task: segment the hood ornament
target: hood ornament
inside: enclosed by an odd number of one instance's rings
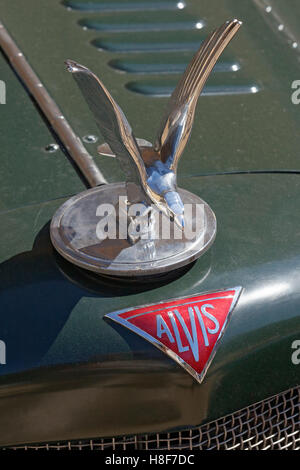
[[[208,77],[221,53],[239,29],[241,22],[234,20],[225,23],[205,40],[187,68],[170,99],[166,114],[159,129],[154,145],[142,139],[136,139],[123,112],[97,76],[86,67],[71,60],[66,61],[67,68],[72,74],[95,118],[97,124],[106,142],[97,149],[100,154],[115,156],[124,172],[126,179],[125,183],[103,185],[84,192],[67,201],[56,213],[51,223],[51,236],[53,244],[62,255],[79,266],[107,275],[128,276],[149,275],[173,270],[193,261],[206,251],[213,242],[216,234],[216,219],[210,207],[199,197],[177,187],[177,165],[191,133],[195,110],[198,98]],[[161,228],[166,226],[166,221],[170,222],[166,230]]]

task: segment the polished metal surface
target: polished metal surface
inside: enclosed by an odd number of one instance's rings
[[[196,213],[192,213],[191,228],[196,234],[188,240],[177,226],[171,222],[170,227],[170,236],[165,239],[161,236],[161,229],[164,222],[170,222],[164,215],[157,212],[160,223],[152,225],[153,232],[150,239],[140,239],[133,243],[127,238],[105,239],[101,241],[97,235],[97,226],[102,219],[97,214],[97,208],[103,204],[112,204],[118,214],[119,197],[126,199],[126,186],[123,182],[90,189],[73,197],[60,207],[52,219],[51,228],[51,239],[54,246],[61,255],[76,265],[98,273],[115,276],[144,276],[168,272],[190,263],[195,260],[209,248],[215,239],[216,231],[216,218],[210,207],[199,197],[183,189],[178,190],[183,202],[192,206],[198,205],[203,208],[202,214],[201,225],[197,227],[196,219]]]
[[[155,150],[159,153],[161,161],[168,166],[170,170],[176,172],[179,159],[185,147],[191,133],[197,101],[200,94],[217,60],[230,41],[238,31],[242,23],[235,19],[225,23],[211,34],[204,42],[190,63],[180,81],[171,96],[166,116],[161,125],[155,145]]]
[[[143,305],[113,312],[104,316],[110,320],[130,330],[144,339],[167,355],[177,363],[199,383],[203,381],[209,367],[219,347],[230,318],[242,292],[242,287],[238,286],[230,289],[198,294],[191,297],[185,297],[170,299],[154,304]],[[187,324],[191,324],[192,330],[192,336],[188,331]],[[210,308],[212,313],[207,313],[206,308]],[[186,341],[186,346],[182,348],[182,342]],[[211,322],[205,325],[205,318]],[[212,322],[214,325],[214,329],[210,328]],[[152,328],[155,323],[156,327]]]
[[[214,214],[207,204],[196,196],[177,188],[177,165],[190,135],[197,101],[202,89],[219,56],[238,30],[241,24],[237,19],[225,23],[208,37],[194,57],[172,95],[165,119],[162,124],[154,147],[147,141],[135,138],[130,125],[123,112],[97,76],[86,67],[72,60],[66,60],[67,69],[73,76],[95,118],[97,124],[106,142],[97,149],[101,155],[116,156],[125,174],[127,183],[111,185],[101,189],[80,194],[63,205],[53,218],[51,226],[51,239],[56,249],[68,260],[89,270],[114,276],[147,276],[172,271],[192,262],[207,250],[214,240],[216,233],[216,220]],[[118,235],[99,237],[97,227],[102,224],[97,218],[101,206],[110,205],[115,218],[113,223],[118,224]],[[141,207],[139,214],[144,218],[144,225],[140,225],[140,218],[129,212],[138,203]],[[169,220],[169,234],[162,231],[164,216]],[[124,232],[124,219],[127,231],[125,238],[120,237],[120,231]],[[193,236],[187,238],[186,227],[193,232]],[[121,208],[120,196],[124,198],[126,207]],[[194,214],[188,212],[187,206],[194,207]],[[204,208],[201,214],[197,211],[200,207]]]
[[[174,219],[176,224],[180,227],[184,228],[184,208],[177,189],[176,174],[178,161],[183,152],[191,132],[197,101],[202,89],[218,58],[222,52],[241,26],[241,22],[236,19],[225,23],[206,39],[192,60],[171,97],[166,116],[161,125],[154,147],[139,145],[123,112],[97,76],[87,68],[71,60],[66,60],[67,68],[73,75],[95,118],[101,132],[106,141],[102,153],[116,155],[126,176],[128,199],[130,203],[143,202],[147,204],[152,202],[166,215]]]
[[[184,429],[210,422],[297,385],[299,381],[299,368],[291,363],[291,341],[300,337],[299,311],[300,295],[299,218],[295,217],[300,203],[299,158],[299,108],[291,103],[291,81],[298,77],[299,49],[293,49],[284,36],[293,22],[297,33],[299,25],[300,2],[268,1],[279,22],[270,28],[271,14],[257,8],[255,2],[209,1],[188,0],[192,19],[206,18],[206,30],[169,33],[159,32],[117,34],[86,31],[77,22],[85,15],[64,9],[60,1],[32,0],[21,2],[1,0],[1,18],[78,135],[98,134],[85,103],[76,99],[76,89],[62,64],[65,57],[74,57],[95,70],[131,119],[136,135],[151,138],[155,133],[165,98],[157,98],[160,84],[172,88],[179,75],[149,75],[114,72],[109,63],[116,58],[144,58],[144,64],[167,63],[175,56],[185,65],[191,58],[185,48],[199,47],[202,37],[233,14],[245,20],[246,24],[238,40],[228,47],[226,60],[241,64],[238,72],[212,74],[203,92],[191,143],[180,163],[181,184],[210,203],[217,216],[220,229],[214,246],[183,276],[172,282],[161,284],[150,282],[142,289],[128,283],[104,282],[103,277],[78,268],[56,254],[48,239],[47,223],[63,200],[57,199],[84,190],[72,167],[58,154],[47,154],[43,149],[53,140],[23,87],[3,59],[0,78],[8,84],[9,106],[3,106],[1,160],[1,238],[2,334],[8,335],[9,363],[1,366],[1,445],[28,443],[65,443],[95,437],[90,445],[101,443],[101,438],[117,434],[123,437],[115,442],[121,446],[123,440],[140,437],[141,441],[171,428]],[[213,289],[239,283],[245,286],[245,302],[239,304],[230,324],[230,337],[208,372],[207,380],[198,388],[184,371],[157,350],[125,330],[121,334],[101,319],[110,310]],[[119,53],[113,49],[97,50],[93,43],[96,38],[111,45],[157,47],[156,54]],[[122,181],[122,174],[112,170],[118,162],[102,157],[100,166],[109,181]],[[128,82],[156,85],[150,94],[132,94]],[[239,95],[239,86],[260,85],[259,93]],[[76,273],[77,285],[62,274],[63,270],[69,274]],[[214,90],[223,90],[227,85],[232,94],[213,94]],[[174,48],[177,52],[162,50],[163,40]],[[162,445],[172,445],[167,436],[160,434]],[[122,20],[129,22],[132,13],[121,13]],[[93,294],[89,289],[92,280],[96,284]],[[146,26],[149,15],[142,12]]]
[[[30,65],[2,23],[0,23],[0,46],[6,55],[13,68],[27,87],[45,116],[65,147],[68,153],[78,167],[90,186],[96,186],[107,183],[105,179],[92,157],[86,150],[79,138],[74,132],[59,108],[49,94],[43,84]]]

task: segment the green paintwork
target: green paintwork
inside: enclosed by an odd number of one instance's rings
[[[214,246],[183,275],[174,280],[141,285],[124,283],[114,284],[84,272],[72,266],[56,254],[49,239],[49,220],[65,198],[84,189],[84,185],[62,151],[47,155],[43,148],[54,139],[25,91],[4,60],[0,61],[0,78],[7,82],[7,105],[0,105],[2,131],[1,135],[0,208],[1,235],[0,250],[0,338],[7,344],[7,365],[0,365],[0,445],[156,431],[199,424],[219,417],[296,385],[299,381],[300,368],[291,363],[291,343],[300,337],[300,274],[299,233],[300,178],[298,174],[218,175],[213,173],[240,171],[300,170],[298,152],[300,141],[298,130],[299,112],[297,106],[291,104],[291,82],[299,77],[297,52],[266,23],[261,12],[252,1],[190,1],[185,14],[204,19],[209,26],[201,35],[227,18],[237,16],[245,20],[245,25],[227,53],[242,65],[232,80],[258,84],[261,89],[257,94],[203,97],[200,101],[194,131],[180,169],[180,185],[204,198],[215,211],[218,222],[218,233]],[[119,74],[106,63],[113,59],[125,59],[123,55],[97,51],[89,42],[97,37],[100,32],[81,30],[76,21],[88,15],[78,11],[68,11],[59,2],[38,0],[16,1],[1,0],[1,18],[79,135],[98,132],[70,76],[64,72],[63,59],[75,59],[94,69],[102,78],[128,116],[137,136],[151,140],[166,100],[133,93],[124,87],[128,82],[151,79],[133,74]],[[244,290],[203,384],[199,385],[186,372],[158,350],[128,331],[103,320],[105,314],[115,310],[241,284]],[[114,159],[95,157],[101,169],[111,181],[123,179]],[[293,27],[292,15],[287,8],[283,12]],[[94,154],[96,145],[88,145],[89,150]],[[292,1],[293,11],[300,8]],[[159,81],[168,77],[152,76]]]
[[[38,113],[37,109],[3,57],[0,57],[0,79],[6,83],[6,104],[0,106],[1,127],[0,144],[1,165],[0,178],[1,193],[0,198],[0,210],[5,211],[21,207],[28,204],[43,202],[85,189],[74,169],[60,149],[54,153],[45,152],[47,145],[55,140]]]
[[[237,17],[244,20],[244,24],[226,53],[242,65],[241,69],[228,77],[228,73],[213,74],[211,81],[238,83],[258,85],[262,90],[256,94],[209,97],[203,97],[199,103],[192,136],[180,165],[180,175],[201,174],[229,171],[300,169],[298,150],[300,146],[299,125],[300,117],[299,108],[291,103],[291,83],[299,77],[298,50],[293,50],[279,31],[273,31],[266,21],[267,17],[252,0],[240,2],[233,0],[204,0],[200,2],[188,0],[186,9],[178,12],[179,19],[181,13],[195,20],[204,18],[206,25],[205,29],[192,31],[197,45],[196,35],[199,35],[199,43],[214,27],[218,26],[227,18]],[[177,42],[184,42],[191,31],[146,33],[140,32],[126,33],[108,33],[82,29],[77,22],[86,17],[98,17],[100,13],[84,13],[80,11],[69,11],[56,0],[27,0],[26,4],[20,0],[2,0],[0,10],[2,20],[29,59],[31,64],[63,111],[79,136],[91,133],[99,135],[96,125],[71,76],[65,72],[64,60],[69,57],[91,68],[99,75],[127,116],[137,136],[153,142],[167,99],[158,99],[130,92],[124,86],[137,79],[135,75],[118,73],[107,64],[112,60],[119,58],[135,58],[136,54],[126,54],[95,50],[90,42],[100,38],[104,41],[118,41],[123,44],[128,36],[135,43],[146,41],[147,45],[153,42],[165,43],[176,34]],[[114,160],[107,157],[95,157],[109,181],[120,181],[123,177]],[[291,2],[292,9],[286,8],[284,12],[288,19],[300,8],[297,2]],[[152,75],[152,79],[158,82],[162,80],[167,81],[168,76]],[[147,23],[149,12],[137,14]],[[123,12],[118,15],[130,19],[132,12]],[[88,145],[89,150],[96,156],[96,145]],[[179,52],[180,57],[190,58],[190,52]],[[149,81],[149,76],[140,76],[140,82]],[[175,75],[170,75],[170,84],[174,83]],[[102,16],[111,18],[111,12]]]

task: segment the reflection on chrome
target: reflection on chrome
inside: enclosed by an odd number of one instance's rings
[[[106,141],[106,153],[116,155],[126,176],[128,204],[143,203],[147,205],[154,203],[156,207],[183,229],[185,224],[184,219],[184,207],[177,189],[177,165],[189,138],[191,132],[197,101],[207,79],[220,55],[241,26],[241,21],[233,20],[225,23],[215,31],[205,40],[187,68],[171,97],[166,115],[163,120],[154,146],[150,145],[139,145],[123,112],[96,75],[87,68],[71,60],[66,60],[67,68],[73,75],[95,118],[101,132]],[[203,23],[198,21],[196,28],[203,28]],[[178,8],[184,4],[180,2]]]

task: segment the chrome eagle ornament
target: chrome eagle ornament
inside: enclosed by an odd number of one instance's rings
[[[110,184],[89,190],[72,199],[54,219],[52,223],[52,241],[61,254],[76,264],[100,273],[111,275],[131,276],[146,275],[173,270],[189,263],[199,257],[214,241],[216,230],[216,222],[212,210],[202,199],[177,187],[177,169],[179,160],[190,137],[198,98],[218,58],[243,23],[235,19],[226,23],[209,35],[193,58],[171,96],[166,112],[159,129],[154,145],[142,139],[136,139],[122,110],[96,75],[87,68],[72,60],[66,60],[67,69],[73,76],[93,114],[100,131],[106,142],[97,149],[100,154],[115,156],[125,174],[126,180],[125,184]],[[111,243],[103,241],[89,250],[81,245],[83,238],[91,240],[91,233],[82,235],[83,216],[78,217],[79,205],[81,214],[97,210],[96,203],[112,203],[114,207],[120,209],[120,203],[115,200],[115,194],[125,196],[125,210],[135,204],[142,204],[143,209],[138,214],[148,217],[147,241],[142,240],[133,229],[127,238],[128,245],[122,241]],[[165,241],[157,231],[153,219],[153,208],[159,213],[164,215],[177,229],[184,231],[192,216],[186,217],[185,204],[200,205],[204,207],[201,229],[192,240],[172,235]],[[66,217],[65,210],[72,213],[72,223],[78,224],[72,231],[78,234],[79,244],[70,239],[63,240],[66,230],[62,228],[62,217]],[[135,229],[140,222],[139,218],[131,216],[126,211],[127,225],[132,223]],[[84,221],[91,226],[91,219]]]

